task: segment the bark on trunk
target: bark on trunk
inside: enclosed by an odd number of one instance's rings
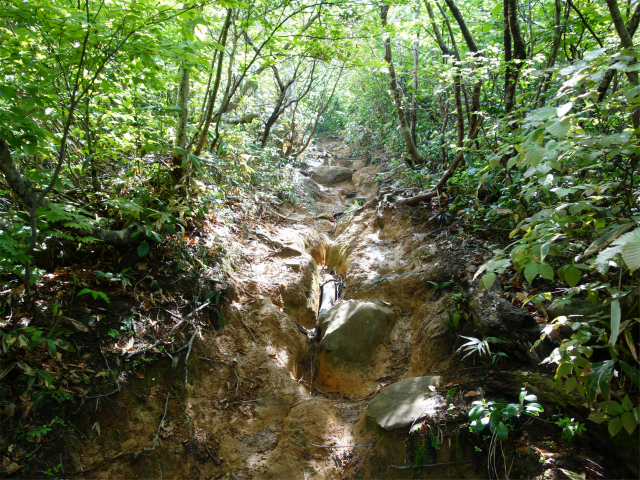
[[[399,88],[396,76],[395,67],[393,62],[391,46],[391,38],[387,37],[384,42],[385,48],[385,54],[384,59],[387,64],[390,78],[390,88],[396,108],[401,130],[410,159],[413,164],[423,164],[425,160],[424,156],[419,152],[412,137],[410,128],[406,113],[407,111],[402,90]],[[382,6],[380,10],[380,16],[383,28],[387,26],[387,18],[389,6]]]
[[[633,45],[632,37],[623,20],[618,5],[617,0],[606,0],[607,5],[609,10],[615,27],[621,42],[621,46],[626,49],[631,49]],[[640,109],[636,107],[632,112],[631,117],[634,129],[638,129],[640,126]],[[633,86],[638,86],[639,82],[638,71],[628,71],[626,74],[629,81]],[[637,63],[634,59],[631,63]]]
[[[617,70],[611,70],[606,71],[598,87],[598,101],[601,103],[605,96]],[[640,22],[640,3],[638,3],[635,10],[633,16],[629,20],[627,25],[627,29],[632,39],[637,29]]]
[[[215,104],[221,80],[222,70],[224,55],[224,49],[226,45],[228,32],[231,21],[232,9],[228,9],[227,14],[221,35],[221,39],[220,43],[222,47],[219,53],[218,63],[216,71],[216,75],[213,88],[208,102],[206,117],[202,132],[195,151],[196,156],[200,155],[204,147],[212,119]]]
[[[186,135],[188,119],[188,106],[189,84],[190,71],[186,65],[183,65],[181,71],[181,79],[179,87],[178,100],[178,105],[181,109],[176,124],[176,138],[175,142],[177,147],[184,148],[186,147]],[[182,176],[182,163],[183,155],[179,152],[174,152],[172,159],[172,163],[174,167],[174,175],[177,179]]]
[[[513,110],[516,89],[520,70],[526,59],[526,48],[524,40],[522,37],[517,14],[517,7],[516,0],[504,0],[504,31],[505,53],[505,62],[507,66],[505,73],[505,112],[508,116]]]

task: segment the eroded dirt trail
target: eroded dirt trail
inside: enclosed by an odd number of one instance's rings
[[[98,421],[104,431],[93,443],[79,448],[86,458],[114,460],[86,475],[98,478],[185,478],[343,478],[356,474],[366,478],[386,471],[392,457],[403,464],[405,445],[388,452],[364,414],[370,401],[381,388],[405,378],[446,372],[444,364],[446,311],[451,303],[451,295],[434,295],[429,280],[437,284],[451,279],[459,271],[432,259],[437,248],[429,243],[430,230],[419,209],[398,211],[387,204],[385,194],[374,181],[379,167],[362,158],[350,158],[347,150],[334,140],[319,144],[299,176],[303,202],[295,208],[268,209],[269,217],[244,240],[241,265],[232,276],[225,329],[199,339],[189,364],[188,390],[166,392],[166,366],[148,369],[141,387],[121,396],[120,404],[106,406],[87,422]],[[396,319],[385,341],[372,346],[367,366],[353,374],[334,369],[320,358],[317,323],[321,287],[331,279],[340,286],[340,299],[371,302],[392,311]],[[155,452],[135,458],[113,458],[115,452],[134,452],[151,444],[165,406],[165,393],[171,393]],[[374,445],[379,453],[371,456]]]

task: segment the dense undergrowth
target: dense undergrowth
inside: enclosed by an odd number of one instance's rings
[[[186,297],[207,303],[219,297],[221,275],[238,254],[224,235],[244,229],[269,203],[297,202],[292,171],[314,133],[341,134],[357,154],[391,159],[379,177],[380,184],[402,190],[431,190],[434,226],[455,222],[493,244],[494,257],[482,266],[477,278],[487,291],[508,286],[514,278],[524,287],[520,306],[536,308],[557,348],[547,360],[564,390],[586,398],[592,409],[591,420],[607,423],[610,434],[633,433],[640,422],[639,391],[640,288],[640,175],[638,49],[632,41],[640,16],[637,3],[595,2],[515,3],[465,2],[462,15],[454,3],[394,4],[390,11],[362,4],[311,5],[295,1],[155,3],[121,0],[107,3],[7,2],[0,7],[0,167],[0,260],[2,360],[0,370],[2,411],[12,422],[11,441],[38,443],[50,431],[64,426],[60,416],[36,423],[30,413],[88,396],[86,366],[61,374],[58,360],[72,355],[77,366],[83,357],[75,338],[112,339],[122,347],[145,334],[134,327],[149,321],[145,312],[116,304],[124,292],[137,302],[164,300],[177,308]],[[168,279],[177,272],[206,286],[205,293],[180,294]],[[91,374],[106,390],[117,385],[111,368],[102,365]],[[223,322],[213,306],[192,328],[219,328]],[[22,469],[29,451],[23,449],[2,470]],[[178,343],[190,340],[186,329]]]

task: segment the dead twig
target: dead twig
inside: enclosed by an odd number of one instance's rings
[[[194,341],[199,332],[199,329],[194,324],[190,322],[194,328],[194,332],[188,344],[188,350],[185,359],[185,390],[187,389],[188,383],[188,361],[192,350],[193,344]]]
[[[302,468],[303,476],[303,480],[306,480],[307,477],[306,476],[305,469],[302,461],[300,457],[299,456],[299,460]]]
[[[389,468],[400,469],[410,469],[419,468],[434,467],[452,465],[454,465],[458,462],[441,462],[443,463],[439,463],[420,465],[415,466],[411,465],[402,466],[394,465],[389,465]],[[459,462],[464,464],[467,463],[471,463],[474,461],[472,460],[466,460],[468,461]]]
[[[188,315],[181,320],[165,335],[159,340],[154,343],[154,344],[139,350],[132,352],[128,354],[127,358],[130,358],[135,355],[147,352],[147,351],[151,350],[159,345],[171,335],[172,335],[174,331],[186,322],[192,323],[189,319],[198,312],[208,306],[212,302],[206,302],[206,303],[194,310]]]
[[[145,447],[139,450],[133,454],[133,457],[136,458],[141,454],[145,452],[155,451],[161,429],[162,429],[167,412],[168,408],[168,403],[170,395],[168,393],[166,397],[164,413],[158,427],[156,435],[154,439],[153,445],[150,447]]]

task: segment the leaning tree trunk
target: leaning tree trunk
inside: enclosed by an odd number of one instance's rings
[[[232,9],[228,9],[227,14],[220,39],[221,48],[219,52],[218,64],[215,75],[216,75],[212,92],[211,93],[207,107],[206,117],[202,132],[199,139],[196,149],[194,153],[196,156],[200,155],[204,147],[213,116],[213,112],[221,80],[224,54],[224,49],[226,45],[228,31],[231,21]]]
[[[597,90],[599,95],[598,98],[598,102],[602,102],[605,96],[617,70],[611,69],[606,71],[599,85]],[[637,29],[640,22],[640,3],[638,3],[634,12],[634,13],[627,23],[627,30],[632,39]]]
[[[400,127],[410,159],[413,164],[423,164],[426,158],[419,152],[411,134],[411,130],[407,116],[407,109],[402,91],[398,86],[396,74],[392,56],[391,43],[391,38],[387,37],[384,42],[385,46],[385,54],[384,59],[388,66],[390,81],[390,89],[392,93],[396,107]],[[387,26],[387,18],[389,6],[382,6],[380,10],[380,16],[383,28]]]
[[[630,49],[633,48],[633,43],[631,35],[626,26],[622,18],[618,5],[617,0],[606,0],[607,5],[609,10],[615,27],[621,42],[621,46],[626,49]],[[640,125],[640,109],[636,108],[632,111],[631,119],[634,129],[638,129]],[[639,82],[638,71],[627,71],[626,73],[629,81],[633,86],[638,86]]]

